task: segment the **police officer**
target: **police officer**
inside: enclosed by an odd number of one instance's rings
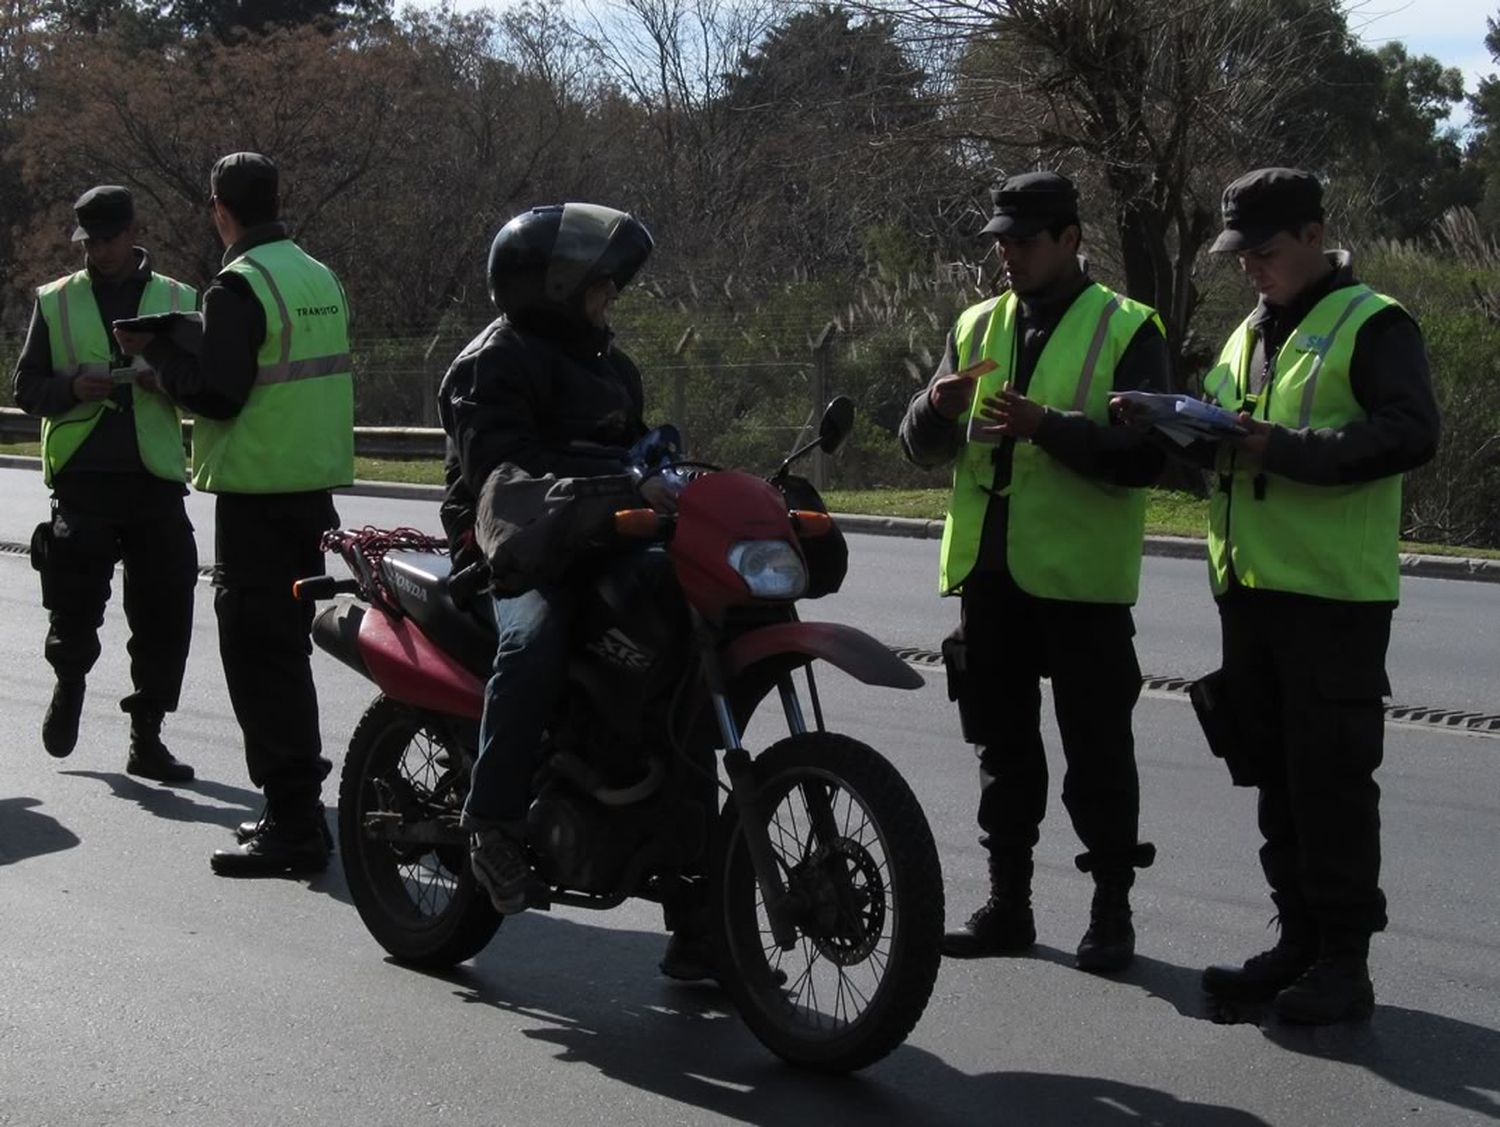
[[[1370,936],[1386,926],[1386,903],[1379,885],[1379,790],[1373,776],[1383,754],[1383,697],[1390,691],[1384,661],[1397,591],[1402,474],[1432,458],[1440,427],[1421,333],[1412,317],[1393,300],[1356,281],[1348,253],[1325,251],[1321,186],[1313,174],[1269,167],[1235,180],[1222,195],[1224,229],[1212,249],[1234,254],[1259,293],[1259,305],[1230,337],[1204,384],[1208,395],[1238,412],[1249,434],[1218,449],[1209,538],[1211,580],[1221,616],[1224,690],[1233,728],[1242,732],[1259,790],[1260,858],[1282,929],[1276,946],[1237,967],[1211,967],[1202,976],[1208,993],[1231,1000],[1271,1000],[1283,1019],[1317,1025],[1370,1015],[1374,1000],[1367,962]]]
[[[1058,173],[1036,172],[1012,177],[993,193],[994,213],[983,233],[994,236],[1011,285],[1008,293],[965,310],[949,337],[945,356],[929,386],[913,399],[900,430],[906,455],[924,467],[955,460],[953,491],[942,545],[940,591],[961,596],[961,627],[943,646],[966,740],[978,745],[981,783],[978,821],[989,858],[990,896],[964,926],[945,937],[945,953],[963,957],[1027,951],[1036,942],[1031,903],[1032,852],[1045,809],[1048,777],[1040,730],[1040,677],[1050,677],[1066,763],[1062,797],[1086,851],[1076,862],[1096,883],[1089,926],[1077,951],[1077,966],[1093,972],[1119,970],[1133,959],[1134,937],[1129,898],[1136,868],[1150,864],[1155,850],[1137,839],[1139,796],[1130,717],[1140,688],[1130,607],[1136,599],[1144,524],[1144,486],[1159,474],[1162,457],[1129,428],[1112,426],[1107,407],[1113,390],[1156,388],[1165,384],[1168,359],[1161,323],[1152,310],[1089,280],[1077,253],[1081,239],[1076,188]]]
[[[279,172],[270,159],[257,153],[233,153],[216,162],[210,180],[214,221],[226,250],[221,271],[204,293],[201,351],[195,356],[166,339],[121,335],[128,350],[143,349],[172,398],[199,415],[193,438],[194,486],[216,494],[215,606],[227,688],[244,737],[249,778],[266,793],[262,819],[242,827],[240,847],[214,853],[212,869],[226,877],[315,872],[327,867],[329,843],[319,792],[330,765],[321,755],[317,700],[310,664],[312,606],[293,599],[292,581],[325,572],[320,536],[338,523],[330,491],[353,480],[353,396],[346,299],[337,277],[293,242],[279,216]]]
[[[98,638],[115,564],[122,561],[133,691],[120,705],[132,717],[127,772],[168,783],[193,779],[193,768],[175,759],[159,738],[164,714],[176,710],[189,648],[197,564],[196,547],[184,506],[186,467],[179,414],[148,369],[132,367],[110,334],[113,320],[195,308],[195,290],[153,271],[148,253],[138,245],[132,194],[122,186],[98,186],[84,193],[74,205],[78,226],[71,237],[84,245],[85,268],[39,287],[29,332],[14,374],[14,400],[29,413],[41,416],[44,478],[52,490],[52,520],[38,528],[32,547],[50,623],[43,651],[57,678],[42,730],[43,747],[54,757],[66,757],[75,749],[87,675],[101,652]]]

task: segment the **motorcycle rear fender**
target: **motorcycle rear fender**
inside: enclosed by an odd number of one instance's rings
[[[762,661],[787,655],[798,655],[826,661],[866,684],[903,689],[917,689],[925,684],[924,678],[879,641],[858,629],[841,624],[810,622],[789,622],[765,626],[746,633],[731,643],[724,655],[724,674],[731,680]]]
[[[408,619],[395,620],[379,609],[351,603],[325,609],[314,622],[313,637],[317,645],[374,682],[387,697],[418,708],[478,721],[483,707],[483,682],[436,646]]]

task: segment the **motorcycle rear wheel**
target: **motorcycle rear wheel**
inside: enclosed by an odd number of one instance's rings
[[[851,1072],[883,1058],[905,1040],[927,1006],[939,968],[944,909],[941,868],[929,825],[911,789],[896,769],[873,749],[846,736],[808,732],[776,743],[753,762],[772,850],[789,893],[799,905],[796,943],[790,951],[781,950],[773,937],[735,803],[728,801],[721,816],[714,869],[717,958],[721,981],[756,1037],[790,1063],[826,1072]]]
[[[352,734],[340,782],[338,820],[344,870],[355,907],[374,939],[398,961],[425,968],[444,969],[474,956],[489,942],[503,921],[472,876],[467,847],[398,843],[383,839],[367,826],[372,814],[397,814],[414,820],[437,812],[457,814],[466,793],[466,784],[454,776],[461,758],[433,719],[420,711],[379,695],[367,709]]]

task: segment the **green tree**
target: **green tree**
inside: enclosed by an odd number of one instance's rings
[[[1491,232],[1500,231],[1500,78],[1488,76],[1480,79],[1476,90],[1469,99],[1473,132],[1467,155],[1476,175],[1483,180],[1482,201],[1476,210],[1483,226]],[[1489,18],[1485,44],[1493,62],[1500,64],[1500,20]]]
[[[1336,62],[1340,69],[1333,79],[1342,103],[1336,116],[1342,127],[1332,135],[1337,143],[1335,159],[1328,164],[1341,202],[1356,213],[1363,234],[1404,239],[1424,237],[1450,208],[1475,206],[1482,192],[1482,178],[1476,166],[1465,161],[1459,132],[1444,123],[1464,97],[1462,73],[1456,68],[1445,68],[1432,55],[1411,56],[1403,44],[1393,41],[1374,51],[1356,49]]]

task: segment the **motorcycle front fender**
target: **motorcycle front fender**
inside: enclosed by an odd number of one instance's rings
[[[926,682],[919,673],[876,639],[856,628],[840,624],[811,622],[787,622],[761,627],[742,635],[729,645],[723,656],[723,668],[726,679],[733,680],[750,668],[768,659],[793,655],[826,661],[866,684],[909,690],[922,687]]]

